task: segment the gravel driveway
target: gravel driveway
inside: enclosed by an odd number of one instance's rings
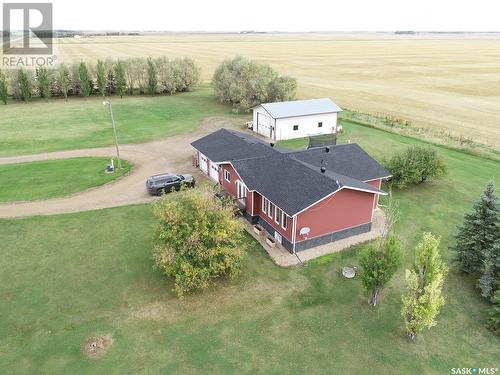
[[[152,201],[154,197],[149,196],[145,190],[145,181],[149,176],[163,172],[190,173],[199,181],[204,178],[201,172],[190,164],[194,149],[189,145],[192,141],[221,127],[236,127],[235,120],[220,118],[207,118],[202,121],[196,131],[146,143],[120,145],[120,156],[134,165],[132,172],[113,182],[94,188],[80,192],[68,197],[27,202],[0,203],[0,218],[10,218],[86,211]],[[115,157],[115,146],[110,147],[96,148],[0,158],[0,164],[7,164],[45,160],[61,159],[75,157],[100,156]]]

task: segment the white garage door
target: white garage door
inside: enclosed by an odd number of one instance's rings
[[[210,165],[210,177],[216,181],[219,182],[219,167],[218,165],[211,162]]]
[[[257,113],[258,127],[258,133],[268,137],[270,136],[271,118],[268,116],[261,113]]]
[[[200,153],[200,158],[199,163],[200,169],[206,173],[208,172],[208,168],[207,159],[204,155]]]

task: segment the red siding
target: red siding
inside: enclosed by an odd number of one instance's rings
[[[317,203],[303,212],[297,215],[296,238],[297,242],[307,239],[299,235],[300,228],[309,227],[310,231],[307,237],[309,239],[363,224],[371,222],[375,194],[348,189],[342,189],[331,196]]]
[[[229,164],[221,165],[219,172],[219,177],[223,188],[232,196],[236,198],[237,196],[237,188],[236,181],[239,180],[244,182],[237,173],[235,169]],[[247,188],[246,211],[251,214],[252,212],[252,195]],[[224,177],[224,171],[227,170],[230,174],[230,183]]]
[[[273,205],[273,217],[272,219],[265,213],[261,211],[262,205],[262,196],[257,192],[255,192],[254,214],[259,216],[270,225],[275,229],[285,238],[289,241],[292,242],[293,225],[292,218],[287,215],[287,228],[286,230],[281,227],[281,215],[280,218],[280,224],[277,224],[274,219],[274,211],[277,207]],[[271,233],[272,235],[275,233]]]
[[[232,166],[228,164],[225,164],[221,166],[220,171],[220,178],[222,182],[222,186],[228,193],[234,197],[236,197],[237,193],[237,189],[236,182],[239,178],[238,174],[236,172]],[[224,171],[227,170],[230,174],[230,182],[227,181],[224,176]]]
[[[366,183],[377,188],[380,189],[381,185],[381,179],[378,179],[376,180],[369,181]],[[377,208],[379,197],[379,195],[377,194],[375,195],[374,196],[374,200],[373,207],[374,209]]]

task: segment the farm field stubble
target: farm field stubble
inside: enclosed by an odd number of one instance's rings
[[[343,107],[378,114],[385,114],[411,121],[414,125],[428,127],[457,136],[461,136],[496,147],[500,147],[500,36],[416,36],[406,37],[371,34],[264,34],[260,35],[169,34],[159,35],[80,38],[58,40],[57,52],[63,62],[94,61],[98,58],[121,58],[147,56],[192,57],[202,68],[203,81],[209,81],[216,66],[226,58],[240,55],[270,64],[281,73],[296,77],[299,83],[298,98],[330,97]]]

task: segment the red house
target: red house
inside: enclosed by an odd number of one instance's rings
[[[296,152],[279,149],[245,133],[225,129],[221,129],[192,143],[193,147],[197,150],[196,159],[201,170],[218,183],[245,207],[244,215],[253,224],[259,223],[288,250],[292,253],[355,235],[370,231],[374,212],[377,207],[379,195],[386,195],[380,188],[382,179],[390,177],[389,173],[375,160],[356,144],[348,144],[314,148]]]

